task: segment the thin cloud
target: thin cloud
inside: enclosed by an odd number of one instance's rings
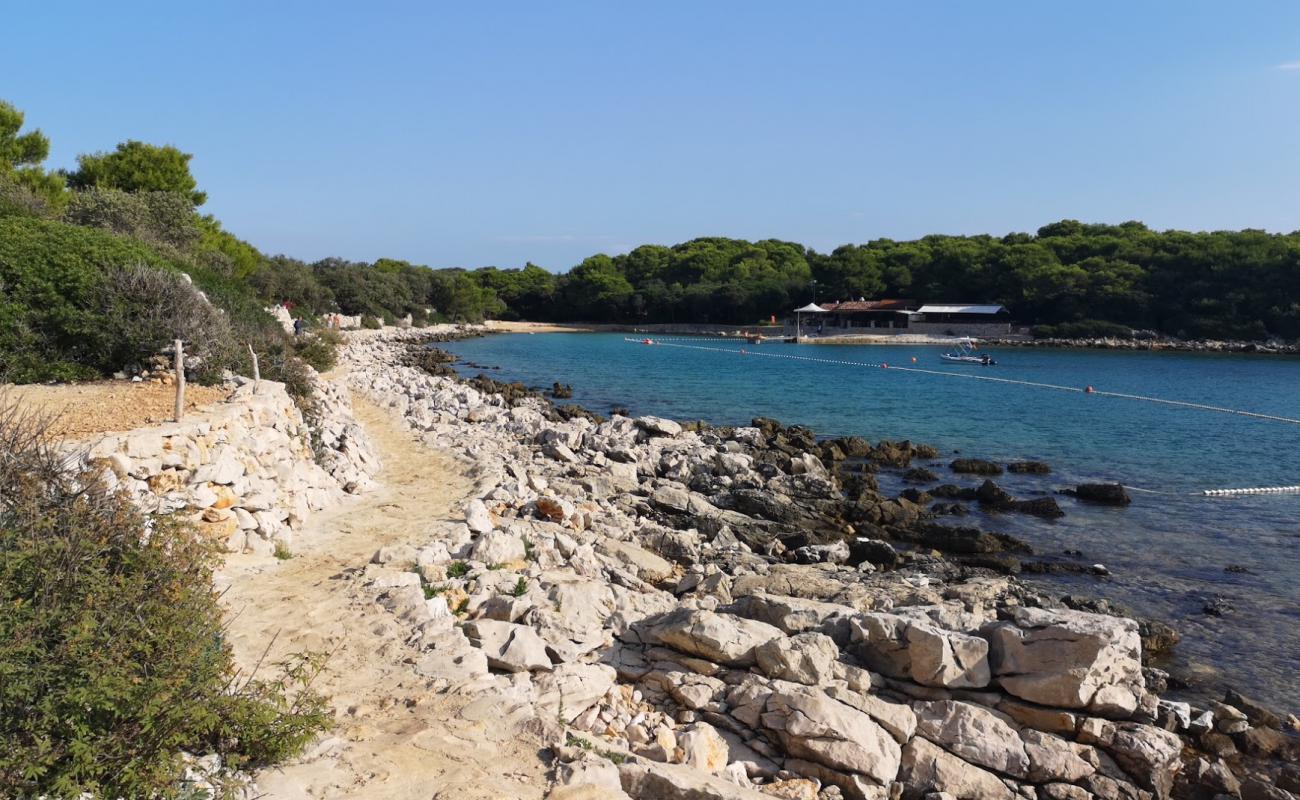
[[[1275,65],[1275,69],[1286,71],[1300,71],[1300,61],[1292,61]]]

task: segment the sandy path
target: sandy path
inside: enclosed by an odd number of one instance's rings
[[[257,781],[266,798],[541,798],[546,784],[537,738],[517,732],[491,697],[475,700],[436,690],[441,688],[412,668],[418,652],[402,643],[409,631],[374,600],[374,591],[364,588],[358,574],[379,546],[404,543],[426,544],[436,526],[449,524],[471,486],[459,464],[450,456],[427,448],[392,415],[354,396],[355,411],[378,450],[383,463],[379,489],[313,518],[295,541],[293,558],[283,561],[249,555],[231,555],[218,580],[230,618],[230,638],[240,667],[253,665],[274,637],[268,663],[297,650],[334,650],[320,688],[333,699],[337,725],[297,763],[258,774]]]
[[[485,328],[491,331],[513,333],[553,333],[592,332],[626,330],[627,326],[610,324],[560,323],[488,320],[483,323]]]

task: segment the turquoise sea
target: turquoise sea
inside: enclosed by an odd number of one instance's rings
[[[1184,634],[1175,658],[1182,671],[1201,676],[1200,694],[1230,685],[1290,711],[1300,711],[1300,688],[1295,683],[1300,657],[1300,494],[1212,499],[1198,494],[1203,489],[1300,484],[1300,425],[1114,398],[937,375],[808,360],[804,358],[912,367],[1159,397],[1300,419],[1300,357],[990,348],[998,364],[990,368],[942,363],[936,346],[751,345],[716,339],[663,339],[660,347],[628,342],[622,334],[515,334],[460,341],[442,346],[462,357],[461,371],[548,388],[555,380],[573,385],[573,401],[604,415],[613,406],[625,406],[635,413],[740,425],[759,415],[809,426],[822,436],[859,435],[873,440],[913,438],[952,453],[1002,460],[1039,459],[1053,465],[1051,476],[1005,476],[998,481],[1015,495],[1026,496],[1093,480],[1118,481],[1135,488],[1133,505],[1124,509],[1097,508],[1059,497],[1067,517],[1054,523],[1017,515],[973,515],[958,520],[1022,537],[1044,555],[1079,549],[1086,560],[1106,564],[1112,577],[1031,577],[1057,591],[1105,597],[1139,614],[1163,618]],[[1231,609],[1216,617],[1202,610],[1218,597]],[[882,475],[882,489],[901,489],[895,479]],[[944,469],[934,469],[945,480],[968,485]]]

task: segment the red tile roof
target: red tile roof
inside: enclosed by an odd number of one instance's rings
[[[825,309],[830,312],[881,311],[898,311],[914,309],[919,305],[915,301],[898,299],[882,299],[867,301],[849,301],[819,304]]]

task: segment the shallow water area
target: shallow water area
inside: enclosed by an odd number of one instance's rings
[[[1112,576],[1034,576],[1024,578],[1066,593],[1106,597],[1137,614],[1168,620],[1184,635],[1175,656],[1179,666],[1203,677],[1202,692],[1229,684],[1278,707],[1300,713],[1300,689],[1293,684],[1300,655],[1300,494],[1205,498],[1203,489],[1300,484],[1300,425],[1108,397],[971,379],[984,376],[1159,397],[1300,419],[1300,357],[991,348],[997,366],[955,365],[941,361],[937,346],[818,346],[681,338],[648,347],[619,334],[493,335],[439,346],[489,370],[457,366],[463,373],[547,388],[556,381],[573,385],[573,401],[605,415],[615,405],[639,413],[740,425],[759,415],[812,427],[820,436],[859,435],[872,440],[908,438],[938,446],[945,456],[930,468],[945,482],[977,486],[978,480],[952,474],[946,465],[953,453],[1002,461],[1036,458],[1052,465],[1052,475],[1003,475],[997,483],[1021,498],[1091,480],[1119,481],[1134,488],[1132,507],[1101,508],[1058,497],[1066,516],[1054,522],[1016,514],[985,515],[977,511],[957,521],[1017,535],[1045,556],[1078,549],[1089,563],[1105,563]],[[1220,617],[1202,611],[1217,596],[1230,606]],[[911,366],[948,374],[924,374],[864,365]],[[895,493],[904,486],[896,477],[882,475],[882,489]]]

